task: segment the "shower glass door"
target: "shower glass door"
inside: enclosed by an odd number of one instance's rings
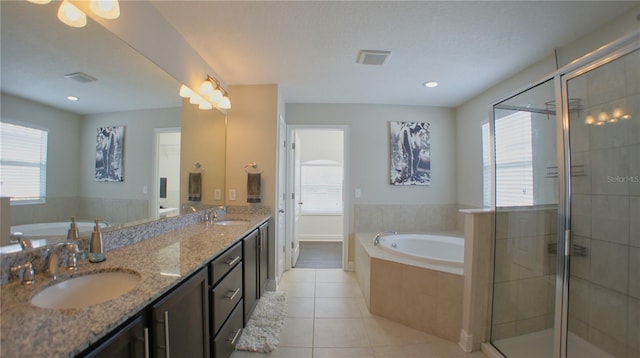
[[[556,246],[559,196],[558,185],[558,133],[561,126],[556,115],[556,91],[552,78],[495,105],[493,126],[495,158],[495,190],[496,226],[494,281],[491,338],[492,344],[508,357],[553,357],[556,274]]]
[[[568,113],[569,125],[571,176],[571,253],[570,260],[567,356],[573,358],[640,357],[640,51],[636,50],[632,52],[622,51],[598,63],[565,75],[566,98],[582,100],[582,110]]]

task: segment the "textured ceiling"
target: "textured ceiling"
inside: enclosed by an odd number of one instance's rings
[[[493,85],[551,54],[554,50],[589,33],[635,6],[639,2],[579,1],[477,1],[473,2],[451,1],[183,1],[149,0],[228,85],[280,84],[285,102],[410,104],[455,107]],[[57,3],[42,6],[23,1],[1,1],[1,78],[2,91],[29,98],[81,114],[113,111],[180,106],[180,100],[176,94],[179,83],[114,36],[92,21],[83,29],[68,28],[55,18]],[[391,51],[392,55],[384,66],[369,66],[356,64],[358,53],[362,49]],[[73,83],[62,75],[82,71],[98,78],[97,82],[86,84]],[[439,80],[440,86],[434,89],[426,89],[420,85],[427,80]],[[71,103],[64,99],[69,94],[80,95],[81,101]]]
[[[457,106],[485,89],[550,54],[558,48],[592,31],[639,3],[602,1],[389,1],[158,1],[153,0],[153,4],[229,84],[281,84],[286,102],[372,103]],[[386,65],[380,67],[355,64],[360,49],[389,50],[392,54]],[[440,81],[440,86],[430,91],[420,86],[430,80]]]

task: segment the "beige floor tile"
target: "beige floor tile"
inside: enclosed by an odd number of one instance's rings
[[[287,297],[311,297],[311,298],[315,296],[315,283],[299,282],[284,282],[278,287],[278,291],[282,291],[287,293]]]
[[[311,297],[287,297],[287,310],[286,317],[303,318],[313,318],[314,316],[315,298]]]
[[[280,347],[305,347],[309,348],[313,347],[314,331],[314,320],[309,318],[285,318],[283,327],[280,336]]]
[[[332,348],[349,347],[369,347],[370,344],[362,319],[347,318],[347,319],[319,319],[315,319],[314,330],[314,347],[328,347]]]
[[[357,285],[356,277],[354,272],[345,271],[341,269],[324,269],[316,271],[316,282],[325,282],[323,283],[331,282],[335,283],[338,282],[345,283],[349,283]]]
[[[339,297],[337,298],[316,298],[315,307],[315,318],[354,318],[371,317],[363,297]]]
[[[316,290],[315,297],[363,297],[362,293],[357,283],[353,284],[347,283],[316,283]]]
[[[372,317],[363,319],[366,331],[372,346],[399,346],[413,344],[435,342],[444,341],[437,337],[433,336],[381,317],[373,316]]]
[[[316,270],[312,269],[293,269],[283,273],[281,283],[290,282],[301,282],[314,283],[316,276]]]
[[[375,358],[373,350],[369,347],[364,347],[360,348],[313,348],[313,358]]]

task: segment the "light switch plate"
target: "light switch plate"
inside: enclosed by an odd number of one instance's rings
[[[234,189],[230,189],[229,192],[229,200],[231,201],[235,201],[236,199],[236,190]]]
[[[217,201],[221,200],[221,189],[215,189],[214,192],[214,200],[218,200]]]

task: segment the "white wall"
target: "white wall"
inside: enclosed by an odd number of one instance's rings
[[[151,195],[156,193],[143,194],[143,185],[150,189],[153,179],[153,163],[151,163],[154,137],[154,128],[179,127],[181,123],[181,108],[171,108],[107,113],[84,116],[81,125],[81,157],[80,161],[82,169],[80,175],[80,196],[137,199],[149,200]],[[124,162],[124,181],[119,183],[103,182],[97,182],[94,175],[97,128],[101,127],[125,125]]]
[[[347,151],[349,158],[350,185],[348,189],[352,204],[456,204],[455,129],[454,111],[452,109],[421,106],[350,104],[288,104],[286,109],[287,117],[287,124],[304,124],[345,125],[349,126],[349,141]],[[390,186],[389,181],[389,121],[429,122],[431,126],[432,181],[430,186]],[[361,188],[362,197],[357,199],[353,195],[355,188]]]

